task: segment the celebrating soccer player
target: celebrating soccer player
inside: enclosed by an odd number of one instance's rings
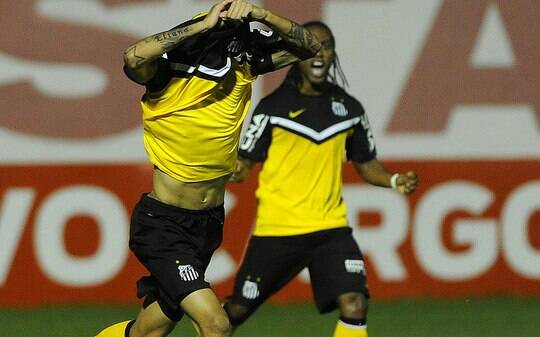
[[[263,162],[256,196],[258,201],[256,224],[235,281],[234,291],[225,308],[233,326],[241,325],[263,302],[293,279],[303,268],[308,267],[317,309],[323,313],[339,308],[340,318],[335,329],[334,337],[367,337],[367,302],[369,297],[363,257],[347,223],[346,206],[342,199],[342,168],[345,157],[351,160],[358,173],[370,184],[383,187],[391,187],[403,194],[411,193],[416,188],[417,178],[415,172],[389,173],[376,158],[376,148],[367,116],[361,104],[336,83],[339,76],[346,83],[335,50],[335,39],[327,25],[319,21],[306,23],[304,27],[317,37],[323,46],[315,57],[293,65],[282,85],[258,104],[240,148],[240,157],[232,181],[243,181],[255,162]]]
[[[174,328],[176,323],[187,313],[202,337],[226,337],[231,335],[231,325],[218,299],[203,276],[214,251],[221,243],[224,214],[223,202],[226,184],[234,170],[241,126],[249,107],[252,83],[258,74],[265,73],[315,55],[321,46],[309,31],[289,20],[243,0],[222,0],[215,4],[207,14],[200,15],[170,30],[147,37],[129,47],[124,54],[126,75],[147,90],[141,100],[145,148],[154,169],[152,191],[142,196],[132,214],[129,247],[150,274],[137,281],[138,297],[144,297],[143,308],[135,320],[115,324],[99,333],[97,337],[120,337],[167,336]],[[252,25],[255,20],[262,23],[270,29],[263,32]]]

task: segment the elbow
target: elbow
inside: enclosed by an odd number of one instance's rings
[[[144,64],[145,58],[139,56],[135,54],[136,48],[135,44],[127,49],[126,49],[123,54],[123,58],[125,66],[131,69],[135,69],[139,67],[143,64]]]
[[[129,52],[130,51],[126,50],[123,55],[123,58],[124,64],[127,68],[134,69],[137,67],[137,60],[133,57],[128,54]]]

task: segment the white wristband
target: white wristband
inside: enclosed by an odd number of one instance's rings
[[[397,180],[399,176],[399,173],[394,173],[391,177],[390,182],[391,188],[396,189],[397,189]]]

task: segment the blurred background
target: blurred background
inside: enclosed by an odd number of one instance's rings
[[[369,317],[370,337],[535,337],[540,330],[540,19],[539,0],[267,0],[254,3],[301,22],[320,18],[334,30],[339,57],[350,84],[348,91],[363,103],[370,119],[381,161],[391,170],[416,170],[420,176],[420,188],[408,199],[390,190],[370,187],[358,178],[351,167],[346,167],[344,193],[354,234],[365,254],[372,300]],[[127,249],[129,213],[142,192],[149,191],[151,168],[147,162],[142,143],[139,102],[143,89],[128,81],[122,73],[122,51],[135,40],[172,27],[211,6],[213,1],[189,0],[0,0],[0,273],[0,335],[8,337],[65,337],[93,336],[101,327],[136,316],[139,304],[135,294],[135,282],[144,271]],[[337,314],[319,316],[312,305],[308,274],[303,273],[258,312],[235,337],[331,337]],[[226,202],[227,214],[224,243],[213,258],[207,277],[222,298],[228,294],[254,218],[256,173],[245,184],[229,186]],[[284,71],[262,77],[255,86],[253,104],[280,84]],[[190,324],[184,321],[172,336],[195,336]]]

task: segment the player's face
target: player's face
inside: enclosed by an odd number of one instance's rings
[[[322,43],[322,47],[315,57],[302,61],[299,65],[303,80],[315,85],[325,83],[329,70],[334,60],[335,55],[334,46],[331,35],[323,28],[315,26],[308,29]]]

